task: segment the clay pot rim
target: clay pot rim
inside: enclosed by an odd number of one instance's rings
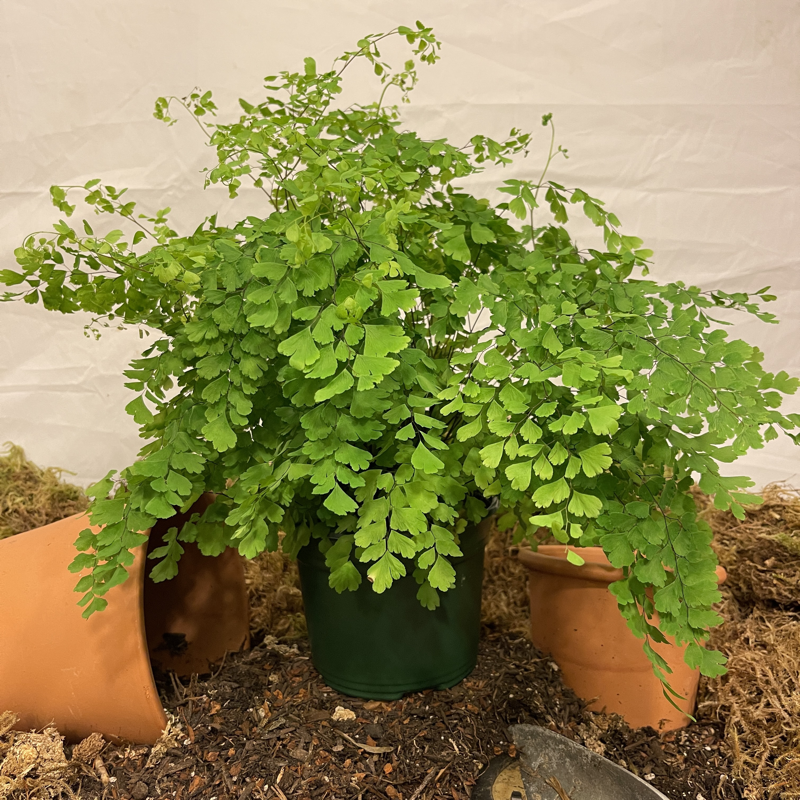
[[[516,551],[517,557],[530,571],[607,584],[623,579],[623,570],[612,566],[600,547],[592,547],[582,548],[559,544],[555,545],[540,545],[535,552],[528,546],[519,546]],[[579,555],[589,553],[602,560],[598,562],[587,559],[583,565],[575,565],[568,561],[566,555],[568,549]],[[727,578],[727,571],[720,564],[716,569],[718,584],[722,584]]]
[[[609,563],[594,563],[587,560],[585,564],[579,566],[569,562],[566,557],[567,549],[580,555],[582,551],[594,550],[602,553],[601,548],[577,548],[564,545],[540,545],[536,551],[527,546],[521,546],[517,551],[517,557],[531,571],[608,584],[623,579],[623,572],[621,568],[615,568]]]

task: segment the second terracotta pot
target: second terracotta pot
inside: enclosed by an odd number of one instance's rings
[[[564,545],[540,545],[537,552],[521,547],[517,556],[529,570],[529,588],[531,608],[531,633],[533,642],[540,650],[551,655],[561,671],[564,681],[581,698],[591,701],[589,709],[621,714],[632,727],[650,726],[656,729],[669,730],[685,726],[694,709],[699,681],[699,671],[690,668],[684,661],[685,647],[654,646],[674,671],[669,677],[670,685],[685,699],[676,701],[682,712],[676,710],[664,696],[662,688],[642,648],[642,641],[629,630],[608,585],[622,578],[622,570],[612,566],[600,547],[576,549],[586,562],[582,567],[567,562]],[[718,578],[724,581],[725,571],[718,568]]]
[[[0,541],[0,586],[3,598],[0,620],[0,711],[11,710],[20,717],[18,728],[24,730],[53,724],[72,742],[97,731],[109,738],[151,744],[158,738],[167,722],[154,681],[151,662],[182,674],[206,671],[227,652],[246,646],[248,639],[248,606],[242,559],[231,549],[216,558],[204,557],[194,545],[185,544],[177,578],[156,585],[146,577],[146,551],[160,545],[162,535],[169,527],[182,525],[181,516],[157,522],[146,544],[139,547],[127,581],[108,592],[109,607],[84,621],[73,590],[77,577],[66,569],[75,555],[74,541],[87,524],[85,515],[78,515]],[[191,510],[201,512],[212,499],[204,496]]]

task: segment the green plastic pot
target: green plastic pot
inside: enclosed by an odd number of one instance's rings
[[[382,594],[374,593],[366,576],[368,565],[356,564],[364,579],[357,591],[338,593],[328,585],[329,571],[315,541],[302,549],[297,557],[313,663],[328,686],[346,695],[378,700],[398,699],[407,693],[429,689],[446,689],[458,683],[471,673],[476,664],[479,639],[484,549],[494,521],[491,517],[465,531],[461,538],[462,557],[450,560],[456,572],[456,585],[449,590],[440,593],[441,605],[432,611],[422,607],[416,597],[418,587],[410,564],[406,563],[407,575]]]

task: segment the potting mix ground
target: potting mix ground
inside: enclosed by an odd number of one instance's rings
[[[157,676],[171,724],[155,747],[111,745],[96,735],[73,747],[63,746],[56,730],[23,734],[10,731],[14,715],[0,713],[0,799],[77,797],[127,799],[330,798],[402,800],[465,799],[491,758],[513,752],[507,726],[520,722],[542,725],[569,737],[629,769],[673,799],[800,799],[800,497],[784,487],[769,487],[764,503],[740,522],[699,497],[716,532],[719,557],[729,574],[721,609],[726,621],[711,640],[729,656],[729,672],[723,679],[702,682],[697,722],[680,731],[660,735],[652,729],[632,730],[619,718],[590,712],[561,681],[558,666],[532,646],[526,635],[529,614],[525,570],[508,553],[508,539],[496,533],[487,551],[481,652],[476,670],[466,681],[447,691],[418,693],[394,702],[371,702],[345,697],[326,687],[311,664],[295,567],[279,554],[265,554],[246,566],[252,609],[253,649],[227,657],[214,674],[181,681],[171,674]],[[57,488],[57,472],[37,470],[16,449],[0,460],[0,537],[74,513],[85,501],[79,491]],[[68,498],[60,514],[53,496]],[[24,511],[22,497],[28,497],[35,508]],[[35,488],[37,474],[45,487]]]

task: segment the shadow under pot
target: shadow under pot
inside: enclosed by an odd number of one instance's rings
[[[484,549],[494,523],[491,516],[478,525],[467,528],[461,536],[462,557],[449,559],[456,572],[455,587],[440,593],[440,606],[434,610],[425,609],[416,597],[418,585],[413,575],[414,565],[404,560],[407,574],[382,594],[375,593],[367,577],[368,564],[355,563],[363,579],[357,590],[338,593],[328,585],[329,570],[315,540],[303,548],[297,558],[313,663],[329,687],[347,695],[378,700],[397,699],[410,692],[451,687],[469,675],[476,666],[479,638]]]
[[[187,514],[159,521],[149,533],[148,542],[137,548],[127,581],[107,592],[108,608],[83,620],[74,587],[78,577],[67,570],[76,553],[74,542],[87,524],[86,515],[78,515],[0,541],[0,585],[3,591],[3,611],[0,618],[0,708],[19,715],[18,730],[28,730],[54,724],[69,741],[77,741],[96,731],[111,739],[150,744],[156,741],[167,724],[154,679],[152,665],[184,675],[206,672],[228,652],[248,647],[248,602],[241,556],[231,549],[216,557],[204,557],[194,544],[185,543],[177,577],[156,585],[146,576],[147,552],[163,543],[162,536],[171,527],[180,527],[191,513],[204,511],[214,498],[203,495]]]
[[[589,702],[589,710],[620,714],[634,728],[650,726],[657,730],[671,730],[686,726],[695,707],[700,675],[699,670],[690,668],[684,661],[685,646],[654,645],[654,649],[666,660],[672,670],[669,680],[671,687],[684,699],[674,698],[679,711],[668,701],[638,638],[628,628],[608,585],[623,578],[622,570],[612,567],[601,547],[572,548],[587,562],[579,567],[566,559],[567,548],[563,545],[539,545],[537,552],[522,546],[518,551],[518,558],[528,568],[531,615],[531,637],[535,646],[552,657],[560,669],[564,682],[580,697]],[[718,582],[724,581],[726,574],[722,567],[717,567]]]

